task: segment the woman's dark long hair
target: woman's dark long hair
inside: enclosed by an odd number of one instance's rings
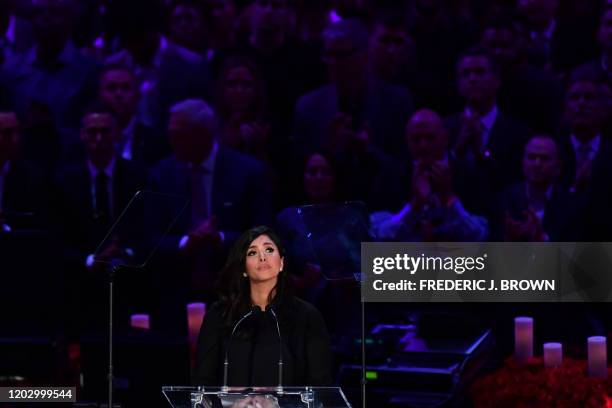
[[[269,295],[268,303],[279,307],[290,294],[287,263],[285,250],[280,239],[273,229],[267,226],[257,226],[243,233],[231,249],[225,265],[221,271],[217,286],[220,300],[224,310],[224,321],[226,329],[231,327],[241,316],[248,312],[251,307],[250,286],[249,279],[242,276],[246,271],[246,256],[248,248],[255,239],[262,235],[268,236],[277,247],[280,256],[285,258],[283,271],[278,276],[278,280],[276,285]]]

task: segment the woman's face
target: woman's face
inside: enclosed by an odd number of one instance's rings
[[[335,179],[332,168],[326,158],[319,154],[314,154],[308,159],[304,173],[304,180],[305,190],[309,200],[315,203],[328,202],[332,200]]]
[[[246,272],[249,279],[252,283],[259,283],[272,280],[276,281],[280,272],[282,269],[284,260],[281,256],[278,248],[274,242],[268,236],[264,234],[252,241],[246,253]]]
[[[235,67],[228,71],[225,83],[224,94],[224,99],[226,104],[230,109],[232,111],[245,111],[251,109],[255,103],[255,94],[254,77],[248,68],[244,67]]]

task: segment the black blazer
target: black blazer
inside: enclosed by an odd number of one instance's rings
[[[91,331],[102,331],[105,324],[107,291],[106,273],[89,273],[85,266],[88,255],[93,254],[111,227],[113,220],[108,223],[96,218],[93,211],[92,181],[86,162],[61,167],[57,175],[55,184],[53,225],[60,243],[60,254],[66,276],[64,284],[67,298],[64,303],[66,308],[72,312],[66,317],[70,336]],[[136,192],[143,188],[146,179],[141,168],[132,162],[121,159],[116,159],[112,183],[113,218],[117,218]],[[141,277],[139,286],[136,271],[116,277],[122,282],[117,286],[115,297],[117,305],[117,325],[123,327],[129,320],[129,313],[136,309],[133,305],[138,303],[147,291],[142,289],[147,282],[147,276]],[[130,211],[128,224],[123,220],[121,231],[123,240],[120,245],[133,249],[137,260],[148,248],[140,248],[142,229],[140,215],[142,211]]]
[[[290,297],[275,309],[280,320],[283,360],[283,386],[325,386],[332,384],[330,339],[321,314],[314,306],[296,297]],[[261,312],[246,319],[241,325],[231,343],[229,355],[228,385],[241,386],[278,386],[278,336],[270,312]],[[193,377],[193,385],[223,386],[223,366],[230,330],[224,324],[224,306],[217,301],[207,312],[199,336],[196,366]]]
[[[137,122],[134,126],[133,131],[132,160],[138,167],[145,168],[151,168],[163,159],[169,157],[172,153],[172,151],[167,134],[161,132],[157,129],[140,122]],[[66,146],[62,160],[64,163],[83,162],[87,159],[87,154],[84,145],[80,139],[74,141]],[[116,153],[120,155],[121,151]]]
[[[104,237],[111,225],[102,225],[94,218],[91,178],[86,162],[65,166],[58,171],[55,183],[55,224],[61,233],[70,260],[84,264],[86,256],[92,253]],[[134,163],[118,158],[116,160],[113,178],[112,194],[113,204],[113,215],[115,219],[118,217],[137,191],[143,189],[146,182],[146,178],[144,170]]]
[[[561,157],[563,162],[562,173],[562,183],[569,188],[573,183],[577,170],[576,155],[569,135],[565,135],[560,142]],[[599,149],[592,164],[591,180],[604,180],[608,173],[610,165],[612,161],[612,143],[601,135],[600,144]]]
[[[505,113],[500,109],[489,135],[487,148],[491,153],[491,157],[477,164],[477,170],[487,179],[487,183],[492,191],[498,191],[509,185],[513,184],[519,181],[522,175],[521,166],[523,150],[530,134],[529,127]],[[459,134],[461,126],[461,113],[457,113],[445,118],[445,126],[449,133],[450,146],[454,146]]]
[[[137,123],[134,128],[133,160],[146,166],[147,167],[151,167],[163,159],[168,157],[172,154],[172,150],[167,135],[153,128],[142,123]]]
[[[271,181],[266,175],[265,167],[257,160],[231,149],[219,146],[214,168],[211,204],[211,215],[217,216],[217,226],[225,235],[226,243],[230,244],[245,230],[253,226],[270,223],[273,219]],[[165,231],[177,214],[181,214],[176,223],[162,244],[162,249],[171,252],[177,252],[181,237],[189,232],[191,224],[191,186],[189,170],[186,164],[179,161],[173,156],[162,161],[150,171],[149,189],[155,192],[178,196],[182,199],[161,200],[149,208],[147,219],[151,220],[150,225],[153,238]],[[185,209],[181,211],[186,202],[190,202]]]
[[[584,235],[584,226],[585,204],[582,196],[570,193],[564,188],[558,185],[553,188],[552,195],[545,208],[543,223],[543,230],[549,237],[550,241],[579,241]],[[529,206],[525,183],[519,183],[501,193],[498,197],[493,211],[491,241],[503,241],[505,226],[505,213],[507,212],[515,219],[523,219],[523,211],[527,210]]]
[[[27,228],[43,228],[47,226],[48,216],[48,201],[50,192],[42,171],[29,161],[18,160],[10,162],[8,171],[5,180],[0,209],[7,218],[7,221],[10,226],[18,228],[22,227]]]

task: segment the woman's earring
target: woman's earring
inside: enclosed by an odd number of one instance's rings
[[[246,278],[248,276],[246,275],[248,274],[244,273],[241,275]]]

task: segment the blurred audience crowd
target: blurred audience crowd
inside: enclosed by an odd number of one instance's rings
[[[136,253],[160,246],[146,273],[130,284],[126,310],[159,309],[159,322],[184,312],[185,299],[212,299],[216,274],[228,248],[242,231],[256,224],[276,225],[292,241],[305,230],[293,207],[359,201],[367,206],[371,239],[395,241],[610,241],[612,235],[612,136],[612,1],[606,0],[76,0],[0,0],[0,234],[33,228],[50,232],[57,241],[65,276],[65,304],[75,317],[69,328],[79,334],[91,326],[104,327],[105,277],[100,261],[140,259]],[[163,194],[166,199],[146,199],[132,240],[105,235],[134,195],[140,189]],[[294,263],[296,289],[308,294],[317,289],[322,270],[311,260]],[[97,248],[106,236],[108,245]]]

